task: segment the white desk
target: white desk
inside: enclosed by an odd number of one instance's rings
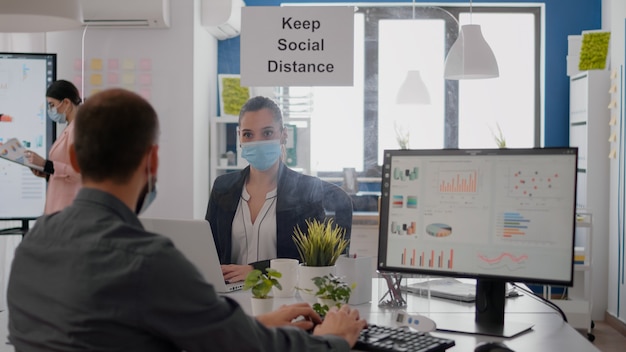
[[[433,335],[455,340],[456,345],[447,351],[462,351],[469,352],[473,351],[476,344],[482,341],[502,341],[512,349],[518,352],[567,351],[585,352],[590,351],[600,351],[580,333],[562,320],[560,314],[544,304],[528,296],[524,293],[521,297],[507,298],[506,303],[505,320],[535,324],[531,330],[512,338],[501,338],[490,336],[435,331]],[[406,311],[410,313],[421,314],[431,317],[435,322],[447,319],[458,319],[473,322],[475,306],[471,304],[456,302],[434,298],[428,299],[409,294],[407,298],[408,304]],[[374,278],[372,286],[372,302],[354,306],[369,323],[380,325],[392,325],[392,310],[378,307],[379,279]],[[251,313],[250,296],[250,291],[239,291],[233,293],[225,294],[238,302],[246,312]],[[275,299],[274,307],[277,308],[282,305],[297,302],[298,298]],[[425,309],[431,310],[428,314]]]
[[[455,340],[457,345],[447,351],[459,351],[472,352],[476,344],[481,341],[502,341],[515,351],[520,352],[567,351],[583,352],[600,351],[580,333],[563,321],[560,315],[551,308],[523,294],[519,297],[506,299],[505,320],[534,323],[534,327],[530,331],[509,339],[486,336],[444,332],[433,332],[434,335]],[[434,298],[430,300],[409,294],[407,312],[430,316],[436,321],[443,319],[461,319],[469,321],[474,321],[474,305],[454,302]],[[361,316],[367,319],[369,323],[381,325],[391,325],[392,310],[378,308],[379,279],[373,279],[372,292],[373,302],[354,306],[359,309]],[[248,291],[239,291],[225,295],[236,300],[246,312],[251,313],[250,298],[252,294]],[[8,318],[7,311],[2,311],[0,315],[0,335],[7,336]],[[296,298],[275,299],[274,307],[277,308],[281,305],[297,302]],[[14,352],[12,346],[4,344],[4,339],[0,339],[0,352]],[[430,313],[426,313],[425,309],[429,309]]]

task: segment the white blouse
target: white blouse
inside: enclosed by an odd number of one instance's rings
[[[276,211],[277,189],[272,190],[266,194],[265,202],[256,218],[254,225],[251,220],[250,210],[248,204],[250,197],[245,185],[232,223],[232,237],[231,262],[237,264],[247,264],[263,260],[275,259],[277,254],[276,243]]]

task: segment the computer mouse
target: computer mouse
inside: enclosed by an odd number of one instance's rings
[[[476,352],[515,352],[503,343],[495,341],[485,341],[487,342],[482,342],[476,345],[476,346],[474,350]]]

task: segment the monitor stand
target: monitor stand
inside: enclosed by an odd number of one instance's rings
[[[506,282],[498,280],[477,279],[476,286],[475,317],[474,321],[466,319],[455,319],[451,317],[447,319],[436,319],[437,330],[444,331],[467,333],[510,338],[518,335],[531,329],[534,325],[529,323],[505,321],[504,317],[504,313],[506,286]]]

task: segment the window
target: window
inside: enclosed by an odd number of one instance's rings
[[[355,79],[353,87],[312,87],[313,105],[310,121],[310,152],[311,172],[320,176],[339,176],[344,167],[354,167],[361,175],[370,176],[377,173],[384,149],[398,149],[397,135],[408,133],[409,147],[413,149],[448,148],[497,148],[495,138],[501,131],[508,147],[531,147],[540,145],[542,113],[541,102],[541,6],[497,7],[473,7],[471,15],[467,6],[450,6],[444,7],[399,5],[383,6],[362,4],[355,14]],[[484,36],[494,52],[498,61],[500,77],[496,79],[449,81],[443,78],[445,54],[457,37],[459,26],[468,23],[480,24]],[[395,102],[399,88],[409,69],[419,71],[430,95],[430,104],[404,105]]]

